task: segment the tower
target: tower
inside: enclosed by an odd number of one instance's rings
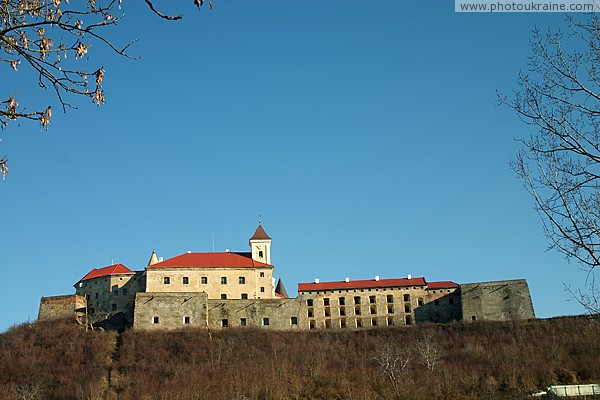
[[[260,224],[259,224],[254,234],[249,240],[249,244],[251,248],[252,259],[270,265],[270,249],[272,240],[267,234]]]

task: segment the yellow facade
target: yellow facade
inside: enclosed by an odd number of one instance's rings
[[[146,273],[146,292],[156,292],[160,293],[169,292],[175,293],[192,292],[206,292],[209,299],[256,299],[260,298],[265,299],[275,298],[273,271],[272,267],[234,268],[236,267],[212,268],[176,267],[172,268],[148,269]]]

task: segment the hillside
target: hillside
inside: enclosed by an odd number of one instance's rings
[[[520,322],[452,324],[337,332],[325,331],[292,332],[234,329],[209,333],[205,330],[188,330],[164,332],[127,331],[121,334],[102,331],[87,331],[68,319],[17,326],[0,335],[0,400],[20,398],[61,399],[346,399],[525,399],[531,391],[553,384],[600,382],[600,322],[586,318],[558,318]],[[23,397],[37,392],[39,397]]]

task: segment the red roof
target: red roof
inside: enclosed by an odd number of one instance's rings
[[[80,280],[83,281],[101,277],[105,276],[114,275],[124,274],[129,275],[136,274],[133,271],[121,264],[115,264],[110,266],[109,266],[98,269],[93,269],[86,275]]]
[[[458,288],[461,286],[460,285],[451,281],[440,281],[438,282],[428,282],[427,287],[428,285],[428,289],[439,289],[454,288]]]
[[[194,253],[188,252],[152,265],[148,266],[147,269],[151,269],[165,267],[182,267],[205,268],[243,267],[270,267],[271,265],[259,262],[252,259],[248,253],[216,252],[218,253]]]
[[[406,278],[373,280],[357,280],[346,282],[345,281],[312,283],[298,283],[298,291],[309,291],[328,290],[349,289],[375,288],[386,287],[396,287],[419,286],[424,286],[427,284],[424,277],[412,278],[410,279]]]
[[[271,240],[271,239],[260,224],[259,224],[255,232],[251,238],[249,239],[252,240]]]

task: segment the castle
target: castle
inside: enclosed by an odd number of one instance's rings
[[[275,284],[274,267],[271,263],[271,250],[272,240],[260,224],[249,240],[251,252],[219,252],[201,253],[189,252],[164,260],[153,252],[144,271],[134,271],[121,264],[117,264],[92,270],[76,283],[74,295],[41,297],[38,320],[75,314],[80,321],[100,326],[119,327],[132,326],[136,329],[175,329],[189,326],[215,329],[233,327],[259,327],[282,330],[297,329],[357,329],[382,326],[410,325],[423,322],[445,323],[458,320],[505,320],[534,318],[534,312],[527,284],[525,279],[464,284],[459,284],[449,281],[427,282],[425,278],[408,276],[404,278],[388,279],[351,280],[347,278],[343,281],[298,283],[298,298],[289,298],[281,279]]]

